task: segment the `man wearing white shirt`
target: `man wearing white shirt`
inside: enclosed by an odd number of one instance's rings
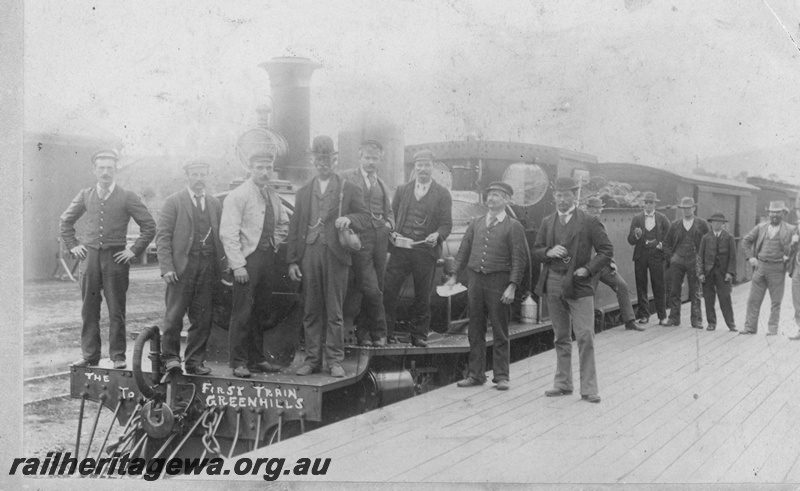
[[[659,320],[659,324],[663,325],[667,322],[666,299],[666,283],[664,261],[663,242],[671,224],[665,215],[655,210],[656,205],[659,201],[655,192],[644,192],[643,197],[643,203],[644,211],[634,216],[632,220],[628,237],[628,243],[634,246],[633,257],[635,278],[637,293],[637,312],[636,316],[639,324],[647,324],[652,313],[648,293],[648,275],[654,299],[655,309]]]

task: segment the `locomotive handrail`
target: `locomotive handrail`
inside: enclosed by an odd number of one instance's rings
[[[145,343],[151,339],[151,351],[150,355],[152,371],[154,380],[159,380],[160,356],[160,334],[158,326],[151,326],[143,331],[137,336],[134,347],[133,358],[133,377],[138,389],[145,398],[152,398],[156,393],[152,386],[148,384],[143,375],[141,364],[141,358]]]

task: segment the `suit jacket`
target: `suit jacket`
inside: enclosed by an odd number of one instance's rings
[[[645,213],[641,212],[632,218],[628,239],[629,244],[634,246],[633,257],[634,262],[642,256],[646,248],[645,230]],[[653,246],[650,247],[658,254],[663,255],[663,244],[670,226],[670,221],[665,215],[655,210],[655,226],[654,228],[657,242],[662,243],[662,250],[657,249]],[[643,233],[641,237],[637,239],[635,233],[635,228],[641,228]]]
[[[745,236],[742,242],[743,249],[746,258],[756,257],[768,232],[769,221],[757,225]],[[778,234],[784,248],[784,256],[789,256],[791,252],[791,237],[797,227],[782,221],[780,227]]]
[[[388,221],[393,229],[395,224],[395,218],[390,199],[390,194],[389,189],[385,182],[376,174],[377,183],[381,188],[384,194],[383,215],[385,220]],[[362,175],[360,166],[343,172],[340,174],[344,179],[362,188],[362,192],[366,193],[365,188],[366,184]]]
[[[571,227],[571,235],[566,238],[565,243],[571,259],[563,287],[563,293],[565,297],[574,299],[594,295],[592,277],[602,271],[603,268],[609,265],[613,257],[613,246],[609,239],[602,223],[596,218],[576,208],[572,220],[576,220],[575,227]],[[557,212],[546,217],[543,221],[532,250],[533,260],[543,262],[543,269],[536,287],[536,293],[540,296],[546,292],[546,280],[551,262],[562,260],[547,258],[545,253],[556,245],[555,230],[555,224],[558,216]],[[590,275],[585,278],[574,277],[573,272],[583,266],[589,270]],[[597,252],[592,258],[592,249]]]
[[[435,199],[429,200],[426,212],[426,236],[436,232],[440,233],[435,247],[428,249],[430,254],[436,259],[441,258],[442,244],[450,234],[452,227],[452,199],[449,191],[433,179],[428,192]],[[396,218],[396,225],[395,230],[399,232],[402,228],[406,219],[409,205],[414,197],[416,179],[397,187],[392,202],[393,211]]]
[[[370,217],[363,199],[363,194],[361,188],[345,180],[338,175],[334,174],[328,186],[335,186],[331,191],[335,196],[328,211],[322,219],[325,221],[322,233],[330,250],[343,264],[351,265],[351,257],[350,252],[343,249],[339,243],[338,233],[334,225],[335,221],[338,216],[340,191],[342,186],[344,190],[342,201],[342,216],[350,217],[352,229],[357,232],[363,232],[369,224]],[[312,194],[318,177],[314,177],[311,181],[298,190],[295,201],[295,208],[289,224],[289,232],[287,242],[287,264],[300,263],[304,254],[306,246],[305,240],[308,233],[312,203]]]
[[[672,222],[664,242],[664,253],[666,258],[671,259],[676,250],[687,234],[691,234],[696,250],[699,251],[700,243],[703,237],[711,230],[707,222],[702,218],[695,216],[691,229],[688,232],[683,225],[683,217],[679,218]]]
[[[718,239],[712,231],[705,235],[701,241],[699,253],[699,262],[698,269],[700,274],[708,274],[714,266],[718,257],[723,272],[736,276],[736,247],[735,240],[731,234],[724,230],[722,230]]]
[[[184,189],[173,194],[167,198],[159,213],[155,238],[158,260],[162,276],[167,273],[174,272],[180,277],[184,272],[188,263],[189,254],[194,238],[194,209],[195,205],[188,190]],[[219,200],[207,193],[205,200],[211,223],[211,234],[214,245],[217,262],[220,271],[224,270],[225,253],[219,235],[219,229],[222,206]]]

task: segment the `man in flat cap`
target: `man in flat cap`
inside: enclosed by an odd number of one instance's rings
[[[557,364],[553,389],[547,390],[544,395],[551,397],[570,395],[573,391],[571,354],[572,350],[572,330],[575,335],[579,350],[580,372],[580,392],[583,400],[593,403],[600,403],[598,390],[594,351],[594,286],[591,277],[600,273],[613,257],[613,247],[603,226],[598,219],[576,208],[578,185],[573,178],[564,176],[556,178],[554,195],[557,211],[543,220],[532,250],[533,261],[540,261],[544,265],[535,291],[538,295],[546,299],[553,326]],[[592,256],[593,248],[597,255]]]
[[[468,332],[470,347],[468,377],[458,383],[459,388],[485,384],[487,312],[492,325],[493,339],[493,380],[498,390],[508,390],[510,350],[508,327],[510,315],[510,304],[514,301],[516,290],[523,278],[527,261],[527,254],[524,229],[520,222],[506,214],[506,206],[510,203],[513,190],[511,186],[503,182],[493,182],[485,190],[488,213],[472,220],[465,233],[455,260],[454,271],[445,284],[449,286],[454,285],[458,276],[466,267],[468,276],[469,323]]]
[[[596,291],[598,282],[602,282],[614,291],[617,297],[619,307],[626,330],[643,331],[644,329],[638,326],[635,320],[634,313],[630,299],[630,294],[627,283],[622,276],[617,273],[617,267],[613,259],[612,259],[608,266],[604,267],[598,275],[593,276],[594,286]],[[604,204],[602,200],[597,197],[589,197],[586,204],[588,214],[598,219],[602,225],[600,218]]]
[[[386,347],[386,318],[383,294],[388,251],[389,235],[394,225],[394,215],[391,205],[388,186],[377,174],[383,154],[383,146],[378,140],[366,140],[361,143],[359,150],[360,166],[354,169],[342,172],[343,179],[361,187],[366,205],[370,215],[370,224],[361,235],[362,249],[352,253],[352,261],[351,276],[348,283],[348,297],[361,293],[361,308],[358,317],[357,336],[362,346]]]
[[[387,319],[387,330],[390,342],[394,341],[393,336],[396,323],[396,311],[401,288],[409,274],[413,277],[415,298],[411,311],[411,341],[414,346],[426,347],[431,316],[430,309],[430,296],[434,284],[436,263],[441,256],[442,244],[450,234],[452,226],[452,204],[450,192],[432,179],[434,153],[429,150],[421,150],[414,155],[416,179],[397,187],[392,202],[393,211],[396,218],[396,226],[392,234],[393,246],[387,269],[384,302]]]
[[[287,255],[290,277],[297,282],[302,279],[304,299],[305,360],[297,375],[305,376],[322,370],[323,362],[323,350],[331,376],[339,378],[346,375],[342,363],[344,359],[343,305],[348,279],[348,270],[352,262],[351,253],[340,245],[337,231],[350,227],[357,232],[362,232],[372,224],[364,202],[361,187],[343,179],[334,172],[338,153],[331,138],[323,135],[314,138],[310,152],[317,174],[311,181],[298,190],[295,202],[295,209],[290,221]]]
[[[228,194],[224,200],[220,228],[220,237],[227,259],[227,265],[234,277],[229,335],[230,353],[230,366],[235,377],[250,378],[251,371],[268,372],[279,371],[281,367],[268,361],[264,353],[264,334],[255,312],[269,305],[278,273],[277,252],[279,245],[286,240],[289,224],[288,212],[284,207],[277,192],[270,184],[278,149],[266,138],[261,143],[248,141],[249,145],[245,148],[240,145],[240,158],[245,161],[251,175],[249,179]]]
[[[740,335],[755,334],[758,328],[758,318],[765,294],[769,290],[771,305],[767,336],[778,334],[780,311],[784,291],[786,270],[790,267],[789,259],[795,227],[783,221],[784,215],[788,210],[783,201],[771,201],[768,208],[769,222],[759,224],[746,235],[742,242],[746,258],[754,269],[747,305],[745,323]]]
[[[723,317],[729,330],[733,332],[737,331],[734,320],[731,296],[733,282],[736,276],[736,245],[734,237],[724,229],[724,224],[728,221],[723,212],[716,212],[707,220],[711,226],[712,230],[702,238],[698,256],[699,281],[701,282],[708,324],[707,331],[715,331],[717,322],[715,308],[715,300],[718,295]]]
[[[703,329],[697,265],[697,257],[701,240],[710,230],[707,222],[702,218],[695,216],[696,205],[694,199],[690,197],[684,197],[678,205],[683,216],[672,222],[665,238],[664,245],[665,256],[669,258],[669,262],[671,282],[670,295],[670,315],[666,326],[680,326],[682,284],[685,276],[687,278],[690,302],[691,302],[690,319],[692,328]]]
[[[81,260],[80,280],[83,303],[82,312],[83,323],[81,337],[82,359],[75,362],[73,366],[84,367],[98,365],[101,356],[100,319],[101,301],[104,294],[109,313],[109,355],[115,369],[126,369],[126,343],[125,330],[126,294],[129,283],[129,261],[145,251],[155,234],[156,225],[150,213],[137,195],[116,184],[114,179],[120,155],[114,149],[96,152],[91,159],[97,184],[80,192],[61,216],[61,235],[64,243],[73,255]],[[127,230],[131,217],[139,225],[140,235],[131,247],[127,248]],[[86,214],[86,232],[81,243],[75,236],[75,222]]]
[[[225,254],[219,235],[219,230],[222,206],[218,199],[206,193],[206,185],[210,165],[201,161],[192,161],[183,166],[188,187],[169,196],[159,212],[156,236],[157,253],[162,277],[166,284],[166,308],[162,333],[162,349],[161,358],[167,370],[181,370],[180,337],[184,316],[188,311],[189,325],[184,358],[186,371],[190,374],[207,375],[212,370],[204,365],[206,345],[212,327],[212,292],[222,267]]]
[[[628,243],[634,246],[633,256],[635,280],[637,291],[637,318],[639,324],[647,324],[651,315],[650,304],[648,296],[648,273],[654,298],[655,308],[660,324],[664,326],[667,322],[664,256],[664,242],[670,226],[670,221],[665,215],[655,210],[656,205],[659,201],[655,192],[645,192],[643,195],[644,211],[634,216],[632,220],[628,237]]]

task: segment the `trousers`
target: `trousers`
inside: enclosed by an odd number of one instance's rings
[[[396,324],[396,311],[402,287],[408,275],[412,274],[415,297],[411,310],[411,333],[413,337],[425,339],[428,335],[431,317],[430,306],[430,298],[435,278],[436,260],[425,250],[394,248],[389,259],[386,276],[386,289],[384,297],[384,303],[387,321],[387,335],[392,337]]]
[[[702,315],[700,293],[698,286],[699,282],[696,269],[696,259],[687,260],[679,257],[678,260],[672,263],[670,267],[671,273],[671,308],[669,318],[670,322],[680,324],[682,287],[685,276],[688,284],[689,298],[691,303],[690,316],[690,321],[692,326],[697,326],[702,325]]]
[[[265,250],[257,249],[245,258],[246,262],[244,267],[248,274],[249,282],[242,284],[234,281],[232,296],[232,307],[229,331],[230,359],[230,367],[235,368],[260,363],[266,360],[263,349],[264,339],[263,327],[259,321],[267,316],[267,308],[270,304],[274,287],[276,252],[270,247]]]
[[[510,349],[508,327],[510,315],[510,305],[502,304],[501,299],[502,295],[509,284],[510,272],[500,272],[485,274],[468,269],[468,291],[469,313],[468,338],[470,346],[468,376],[481,382],[486,381],[486,342],[487,318],[491,321],[493,336],[492,362],[493,366],[493,382],[509,379]]]
[[[666,284],[663,258],[659,254],[644,252],[634,263],[635,280],[637,292],[637,318],[649,318],[652,313],[650,309],[650,304],[648,298],[648,273],[654,298],[655,309],[660,321],[667,318],[666,305],[666,294],[665,290]]]
[[[359,340],[366,339],[378,340],[387,336],[386,314],[384,304],[384,282],[387,263],[389,229],[384,227],[381,228],[370,228],[360,235],[362,242],[362,249],[352,253],[351,279],[348,283],[346,302],[360,294],[361,298],[357,327],[357,336]]]
[[[718,296],[721,311],[727,326],[731,327],[735,326],[731,297],[732,289],[732,282],[725,281],[725,272],[715,266],[705,275],[705,281],[703,284],[703,294],[705,302],[706,312],[706,318],[709,324],[717,325],[717,320],[715,306],[716,299]]]
[[[769,263],[760,260],[751,280],[751,287],[747,302],[747,309],[744,330],[750,332],[757,332],[761,305],[767,290],[769,290],[771,305],[768,327],[769,332],[777,334],[780,315],[780,309],[785,287],[785,268],[783,262]]]
[[[624,322],[635,320],[633,308],[630,299],[630,295],[627,283],[624,278],[607,265],[599,274],[593,277],[594,286],[596,290],[599,281],[611,288],[616,294],[620,311]]]
[[[126,314],[126,296],[129,283],[129,273],[130,265],[126,263],[119,264],[114,261],[113,255],[124,250],[124,246],[105,249],[87,248],[87,256],[81,263],[79,271],[82,297],[82,322],[81,345],[83,359],[95,362],[101,358],[100,320],[102,299],[104,294],[109,316],[109,358],[113,360],[125,360],[126,356],[125,320]]]

